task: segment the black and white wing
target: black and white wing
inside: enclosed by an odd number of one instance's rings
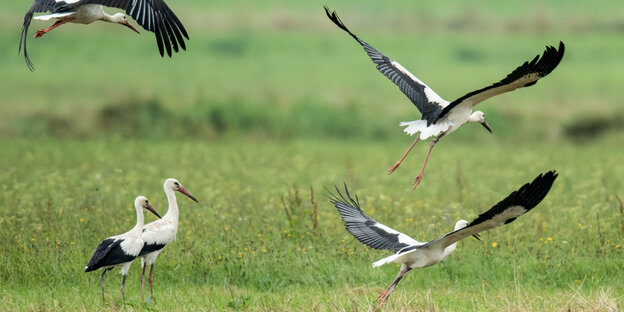
[[[424,83],[417,78],[397,62],[389,58],[352,33],[342,22],[335,12],[330,13],[329,9],[325,7],[326,14],[332,22],[345,31],[361,44],[373,63],[377,64],[376,68],[384,75],[397,85],[402,92],[407,96],[422,114],[422,119],[427,120],[431,123],[431,118],[440,114],[442,110],[449,102],[443,99]]]
[[[160,55],[164,56],[165,49],[168,56],[171,57],[172,51],[179,52],[178,46],[184,50],[186,49],[184,38],[190,39],[184,27],[176,15],[167,5],[163,0],[83,0],[71,4],[67,4],[68,7],[89,4],[99,4],[110,7],[122,9],[147,31],[154,32],[156,39]]]
[[[536,177],[533,182],[523,185],[520,189],[515,191],[487,211],[480,215],[465,227],[447,234],[440,238],[428,243],[424,246],[436,244],[440,244],[443,249],[462,239],[480,232],[504,225],[512,222],[518,217],[526,213],[539,204],[549,192],[553,183],[557,177],[557,173],[553,171],[549,171]]]
[[[346,198],[336,186],[337,194],[329,193],[330,202],[336,207],[341,216],[347,230],[351,234],[362,243],[374,249],[383,249],[397,252],[403,248],[410,246],[423,244],[406,235],[377,222],[362,212],[356,195],[355,201],[350,195],[345,184],[345,190]]]
[[[85,268],[85,272],[88,272],[96,270],[102,267],[124,263],[134,260],[136,257],[128,254],[123,251],[121,244],[124,240],[111,237],[101,241]]]
[[[30,25],[34,13],[38,13],[52,11],[56,3],[56,0],[35,0],[31,5],[24,16],[24,20],[23,25],[21,30],[19,47],[18,54],[23,49],[26,63],[28,67],[31,71],[34,71],[34,67],[31,61],[28,56],[26,44],[27,38],[28,29]]]
[[[540,79],[546,76],[556,68],[562,59],[565,49],[563,42],[560,42],[558,50],[551,46],[547,46],[541,58],[538,54],[532,61],[526,62],[517,68],[504,79],[489,86],[469,93],[453,101],[447,106],[443,108],[439,115],[434,118],[434,123],[445,115],[456,106],[461,105],[465,105],[471,108],[483,101],[491,97],[523,87],[533,86]]]
[[[165,247],[166,247],[166,244],[153,243],[149,243],[145,242],[144,245],[139,254],[138,257],[141,257],[156,251],[160,250]]]

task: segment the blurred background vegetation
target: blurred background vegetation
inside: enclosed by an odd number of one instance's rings
[[[390,57],[398,61],[448,101],[499,80],[523,62],[542,52],[545,45],[557,45],[560,40],[566,44],[566,54],[559,68],[535,86],[494,98],[481,105],[496,135],[511,140],[585,140],[606,134],[620,137],[624,129],[623,87],[624,17],[620,1],[587,2],[583,1],[447,1],[443,2],[395,1],[391,5],[378,1],[260,1],[189,0],[167,2],[184,23],[191,37],[186,51],[164,60],[158,56],[153,34],[144,31],[139,35],[112,24],[65,25],[39,39],[31,38],[35,29],[48,27],[49,22],[33,21],[27,46],[37,71],[30,73],[17,51],[23,15],[30,1],[6,1],[0,14],[0,47],[5,53],[0,60],[3,82],[0,86],[0,138],[50,138],[92,139],[111,138],[171,139],[183,138],[208,139],[243,137],[252,139],[329,138],[357,138],[407,141],[398,125],[400,121],[417,119],[421,116],[399,90],[376,70],[359,45],[328,21],[321,7],[326,3],[359,36]],[[478,126],[459,132],[456,139],[490,139]]]

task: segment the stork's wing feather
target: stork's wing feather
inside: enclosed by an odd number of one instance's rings
[[[352,33],[342,22],[335,12],[330,13],[329,9],[325,7],[326,13],[330,20],[350,35],[362,45],[365,51],[374,63],[377,64],[377,69],[399,87],[399,88],[412,102],[422,114],[422,119],[429,120],[434,116],[437,116],[449,102],[443,99],[424,83],[417,78],[397,62],[389,58]]]
[[[344,185],[346,198],[336,186],[337,194],[329,193],[329,198],[331,202],[337,209],[341,216],[347,230],[350,233],[358,240],[369,247],[376,249],[384,249],[396,252],[403,248],[408,246],[421,244],[421,243],[406,235],[377,222],[362,212],[356,195],[355,201],[350,195],[346,185]]]
[[[135,19],[137,23],[150,32],[154,31],[160,55],[163,57],[166,49],[167,55],[171,57],[173,51],[178,52],[178,46],[186,50],[184,38],[190,39],[183,25],[173,11],[167,5],[164,1],[160,0],[84,0],[71,4],[67,4],[67,6],[75,6],[87,4],[100,4],[106,6],[119,8],[125,10],[128,15]]]
[[[560,42],[558,50],[551,46],[547,46],[541,58],[538,54],[532,61],[526,62],[517,68],[504,79],[489,86],[469,93],[453,101],[441,111],[439,115],[434,118],[434,123],[445,115],[456,106],[461,105],[465,105],[471,108],[483,101],[491,97],[520,88],[534,85],[538,80],[552,72],[558,65],[562,59],[565,49],[563,42]]]
[[[144,243],[144,245],[139,254],[138,257],[141,257],[146,255],[155,251],[161,250],[162,248],[166,247],[166,244],[160,244],[154,243],[152,244]]]
[[[90,260],[85,268],[85,272],[88,272],[96,270],[104,266],[117,264],[133,260],[136,256],[131,256],[126,254],[122,252],[121,244],[124,240],[123,239],[107,238],[100,242]],[[109,260],[114,260],[112,262]]]
[[[34,67],[29,57],[28,56],[26,44],[27,38],[28,29],[30,25],[34,13],[47,12],[52,10],[57,2],[54,0],[35,0],[25,14],[24,19],[23,25],[21,30],[19,47],[18,50],[18,54],[23,48],[25,60],[28,67],[31,71],[34,71]]]
[[[526,213],[536,206],[542,201],[549,191],[553,183],[558,175],[554,171],[550,171],[545,174],[541,174],[535,178],[533,182],[523,185],[520,189],[513,192],[508,196],[490,209],[480,215],[464,228],[449,233],[438,239],[426,244],[440,244],[443,249],[462,239],[480,232],[507,224],[512,222],[518,217]]]

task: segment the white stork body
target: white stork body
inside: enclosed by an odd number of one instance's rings
[[[35,70],[28,56],[26,46],[26,38],[29,26],[33,18],[37,20],[57,20],[53,25],[46,29],[39,29],[33,37],[38,38],[55,28],[65,23],[89,24],[96,21],[100,21],[121,24],[139,33],[137,29],[129,23],[124,13],[118,13],[110,15],[103,11],[103,6],[109,6],[125,10],[128,15],[132,17],[145,29],[155,33],[157,43],[160,54],[164,56],[165,49],[170,57],[173,51],[178,52],[178,45],[185,50],[184,38],[189,38],[181,22],[162,0],[35,0],[25,15],[20,40],[19,51],[23,48],[26,62],[30,70]],[[50,12],[50,14],[32,17],[37,12]]]
[[[444,248],[429,248],[423,249],[418,252],[413,252],[397,253],[385,258],[379,260],[373,263],[372,267],[378,267],[391,262],[402,264],[410,268],[418,268],[431,266],[437,264],[452,253],[456,248],[457,242],[456,242]],[[467,226],[468,222],[465,220],[459,220],[456,224],[454,230],[456,231]],[[412,246],[421,246],[427,243],[417,242],[409,245]]]
[[[412,269],[431,266],[440,262],[454,251],[457,245],[458,241],[471,235],[479,239],[478,233],[496,227],[510,223],[539,204],[548,193],[557,175],[553,170],[536,178],[533,182],[523,185],[519,190],[515,191],[490,209],[469,223],[465,220],[458,220],[453,231],[437,239],[425,243],[417,241],[409,236],[388,227],[376,221],[363,213],[358,200],[351,197],[345,184],[345,197],[336,187],[337,195],[330,194],[330,201],[336,207],[342,218],[348,231],[357,239],[364,244],[375,249],[391,250],[395,254],[372,263],[374,268],[392,262],[401,264],[401,269],[398,275],[386,291],[381,294],[378,299],[381,305],[388,298],[402,277]]]
[[[411,101],[422,114],[421,120],[401,122],[399,126],[405,126],[404,131],[410,135],[420,134],[416,136],[410,147],[388,172],[389,175],[396,170],[407,155],[418,141],[433,137],[426,157],[421,170],[414,180],[414,189],[418,186],[422,178],[431,151],[436,142],[444,136],[456,130],[467,123],[477,122],[482,124],[487,130],[491,132],[482,111],[473,111],[473,107],[479,103],[493,96],[520,88],[533,85],[541,78],[549,74],[560,62],[564,53],[564,46],[561,41],[558,50],[551,46],[547,46],[541,58],[537,56],[530,62],[526,62],[511,73],[505,78],[489,86],[469,93],[451,102],[445,100],[424,83],[413,75],[397,62],[389,58],[355,35],[344,25],[335,12],[330,13],[329,9],[325,7],[326,14],[333,23],[353,37],[364,49],[379,71],[394,83]]]
[[[137,223],[131,230],[126,233],[106,238],[100,242],[89,262],[85,268],[85,272],[90,272],[102,268],[103,270],[100,277],[103,304],[105,303],[104,294],[103,278],[105,273],[117,266],[121,267],[121,274],[123,275],[122,288],[122,296],[125,301],[125,280],[129,269],[134,259],[138,256],[144,245],[141,234],[144,223],[143,209],[146,209],[153,213],[160,218],[158,214],[151,206],[148,201],[144,196],[138,196],[135,200],[134,207],[135,205],[137,216]]]
[[[164,183],[163,187],[167,197],[169,205],[168,211],[163,218],[148,224],[142,229],[142,237],[144,245],[139,255],[141,259],[142,271],[141,281],[142,289],[142,301],[144,298],[145,276],[146,265],[150,265],[149,281],[151,298],[153,299],[153,270],[154,264],[159,254],[163,249],[167,245],[175,240],[178,228],[179,215],[179,211],[175,193],[176,191],[184,194],[196,202],[198,201],[175,179],[167,179]]]
[[[45,15],[35,16],[34,15],[33,19],[38,20],[48,20],[52,19],[61,20],[67,20],[72,23],[87,24],[100,20],[109,22],[113,22],[113,16],[106,14],[103,9],[103,6],[99,4],[86,4],[78,7],[75,11],[70,12],[54,13]]]

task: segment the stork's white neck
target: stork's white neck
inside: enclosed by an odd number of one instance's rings
[[[110,15],[105,12],[102,9],[101,15],[99,19],[106,22],[115,23],[119,23],[120,21],[120,16],[116,14],[114,15]]]
[[[142,231],[142,230],[144,223],[144,217],[143,208],[139,206],[136,206],[137,218],[137,222],[135,226],[132,230],[133,231]]]
[[[455,251],[457,244],[457,242],[454,243],[450,245],[446,248],[445,249],[443,253],[443,259],[450,255],[451,253]]]
[[[175,191],[169,187],[165,187],[164,189],[168,200],[169,207],[167,212],[163,218],[169,221],[174,222],[173,223],[177,229],[179,215],[179,211],[176,198]]]

